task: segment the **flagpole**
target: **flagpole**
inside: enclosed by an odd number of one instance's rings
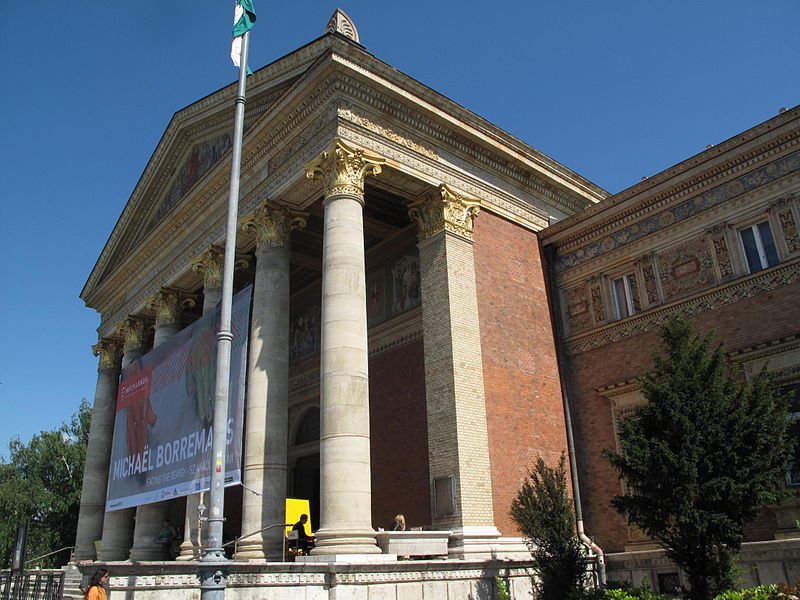
[[[209,516],[207,520],[207,540],[200,562],[200,584],[202,600],[223,600],[226,586],[227,568],[223,545],[224,492],[231,351],[233,336],[231,329],[234,266],[235,262],[242,146],[249,37],[249,32],[245,32],[242,38],[238,89],[236,97],[230,187],[227,216],[220,323],[217,341],[216,385],[214,407],[209,506]]]

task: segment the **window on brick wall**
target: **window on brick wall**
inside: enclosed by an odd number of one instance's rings
[[[629,273],[611,280],[612,289],[616,318],[622,319],[641,311],[641,306],[640,302],[636,277],[634,273]]]
[[[766,220],[738,230],[742,244],[749,272],[754,273],[774,265],[778,264],[779,260],[774,240],[769,223]]]

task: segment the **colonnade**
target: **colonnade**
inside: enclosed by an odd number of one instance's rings
[[[365,176],[380,174],[384,159],[337,140],[307,167],[307,177],[323,179],[324,209],[320,366],[321,435],[320,440],[321,515],[314,555],[379,554],[371,519],[368,353],[363,216]],[[452,528],[465,537],[470,527],[479,526],[494,536],[486,425],[471,233],[478,204],[441,186],[436,194],[410,207],[410,216],[419,223],[431,478],[451,478],[454,483],[453,509],[447,514],[434,513],[433,525]],[[255,233],[257,245],[249,356],[243,479],[242,532],[236,559],[278,559],[282,551],[282,527],[260,532],[267,525],[283,522],[287,485],[290,231],[305,226],[306,215],[266,202],[242,222]],[[75,551],[75,560],[159,560],[164,551],[153,542],[165,514],[164,502],[104,513],[119,371],[142,355],[146,321],[134,315],[119,325],[115,339],[102,338],[94,348],[100,360]],[[179,330],[180,305],[188,299],[165,288],[149,304],[156,314],[154,348]],[[221,296],[221,248],[212,247],[191,266],[204,276],[204,314],[215,307]],[[197,515],[198,495],[187,497],[185,535],[178,560],[191,560],[199,556],[200,544]],[[100,556],[95,556],[93,541],[102,538]],[[466,367],[470,376],[455,375]],[[440,357],[429,366],[428,355]]]

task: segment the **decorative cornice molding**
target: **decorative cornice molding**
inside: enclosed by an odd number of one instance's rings
[[[337,137],[333,142],[328,150],[324,151],[318,158],[307,165],[305,169],[307,178],[314,180],[318,174],[322,178],[325,197],[345,195],[359,198],[363,203],[364,191],[364,178],[369,175],[377,176],[381,172],[385,159],[376,155],[369,154],[364,149],[352,147]]]
[[[265,199],[261,206],[242,221],[241,228],[245,231],[253,231],[256,236],[256,242],[259,249],[263,247],[288,247],[289,235],[291,231],[306,227],[309,213],[293,211]]]
[[[670,314],[677,313],[687,316],[693,316],[800,281],[800,260],[794,260],[725,285],[715,288],[711,291],[639,314],[588,333],[567,338],[565,345],[569,355],[575,355],[652,330],[662,325]]]
[[[623,222],[632,221],[633,217],[626,218],[611,211],[609,218],[614,220],[606,227],[614,234],[600,236],[607,231],[603,228],[592,228],[582,239],[594,238],[594,241],[572,251],[567,251],[571,244],[560,244],[556,270],[562,271],[572,268],[582,263],[618,249],[630,243],[693,217],[742,195],[748,193],[779,179],[800,171],[800,152],[795,152],[719,186],[704,192],[699,195],[667,207],[667,198],[659,201],[656,197],[645,208],[638,210],[635,216],[640,219],[624,226]],[[658,208],[663,210],[642,219],[645,214],[654,212]]]
[[[122,356],[122,344],[121,340],[112,338],[100,338],[98,342],[92,346],[93,355],[99,357],[99,363],[98,370],[109,369],[119,369]]]
[[[474,221],[480,209],[480,200],[467,198],[454,191],[443,183],[438,188],[436,193],[428,194],[426,198],[410,204],[408,209],[409,215],[418,225],[418,237],[420,241],[428,239],[442,232],[448,232],[470,241],[473,239]]]

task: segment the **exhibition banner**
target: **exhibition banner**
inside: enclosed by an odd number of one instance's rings
[[[118,392],[106,506],[106,512],[188,495],[210,489],[214,401],[220,309],[217,308],[122,370]],[[226,442],[225,486],[241,483],[244,406],[251,286],[234,296],[231,316],[232,346]]]

